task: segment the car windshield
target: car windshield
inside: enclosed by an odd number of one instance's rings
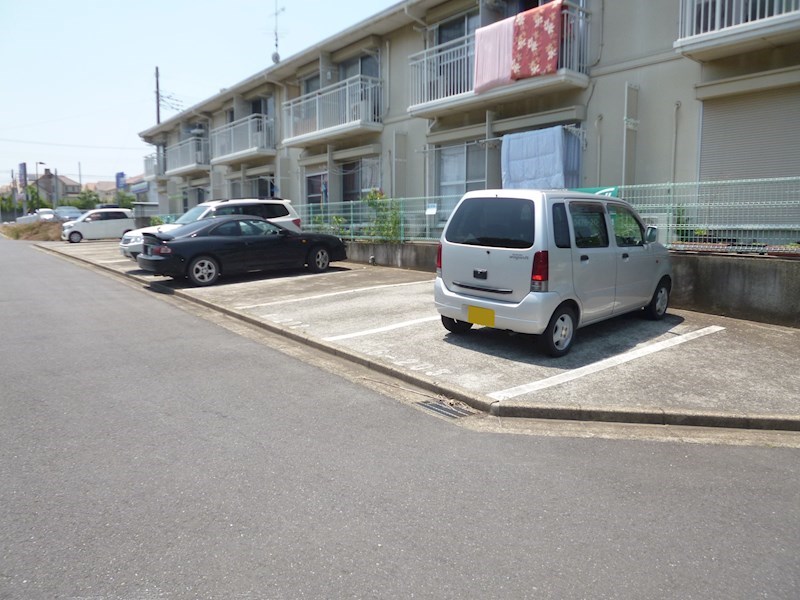
[[[454,243],[509,248],[528,248],[533,245],[534,233],[533,203],[529,200],[513,198],[469,198],[464,201],[455,212],[445,234],[447,240]]]
[[[192,223],[196,221],[201,218],[204,213],[208,210],[207,206],[198,205],[192,208],[185,213],[177,219],[174,223],[182,225]]]

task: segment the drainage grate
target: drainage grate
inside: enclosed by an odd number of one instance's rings
[[[423,401],[417,404],[432,411],[438,414],[452,418],[457,418],[467,416],[474,414],[472,411],[467,410],[457,407],[435,402]]]

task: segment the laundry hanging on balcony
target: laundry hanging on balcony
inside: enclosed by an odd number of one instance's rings
[[[475,37],[474,92],[480,93],[496,87],[513,83],[512,74],[512,50],[514,26],[514,17],[511,17],[476,30]]]
[[[561,189],[578,186],[580,167],[580,140],[578,136],[570,134],[562,125],[549,128],[503,135],[501,147],[501,164],[502,186],[506,189]]]
[[[542,6],[522,12],[514,16],[478,29],[475,33],[474,92],[480,93],[512,83],[516,80],[555,73],[558,69],[562,32],[562,0],[555,0]]]
[[[562,0],[555,0],[539,7],[520,13],[514,17],[514,23],[512,57],[512,78],[516,80],[554,73],[558,70],[558,62],[562,31]]]

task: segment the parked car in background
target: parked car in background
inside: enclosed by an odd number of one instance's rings
[[[90,240],[95,239],[120,238],[127,232],[135,227],[132,210],[117,208],[115,209],[97,209],[88,211],[80,216],[77,220],[67,222],[62,225],[61,239],[73,243],[77,243],[84,239]]]
[[[83,214],[83,211],[74,206],[69,206],[65,205],[54,208],[54,212],[57,220],[64,222],[76,220]]]
[[[120,242],[120,250],[123,255],[135,261],[138,254],[142,252],[144,233],[164,232],[198,220],[233,215],[250,215],[260,217],[297,232],[301,232],[301,219],[289,200],[277,198],[269,199],[235,199],[211,201],[205,202],[193,207],[172,223],[142,228],[131,231],[124,235]]]
[[[669,253],[657,240],[656,227],[647,227],[629,204],[619,199],[570,192],[507,189],[469,192],[457,204],[443,230],[437,260],[437,275],[434,288],[435,304],[445,328],[454,334],[465,333],[474,325],[538,335],[544,350],[552,356],[562,356],[571,349],[577,328],[624,313],[640,310],[653,319],[661,319],[667,310],[672,280]]]
[[[52,222],[56,220],[56,216],[52,208],[39,208],[32,213],[16,218],[16,223],[21,224],[33,223],[41,221],[44,222]]]
[[[137,257],[139,268],[156,274],[179,278],[187,277],[193,285],[206,286],[216,283],[220,276],[251,271],[307,267],[312,272],[321,272],[327,269],[332,261],[346,260],[346,246],[341,239],[332,235],[298,232],[257,217],[243,216],[231,216],[196,221],[168,231],[144,233],[144,249]]]

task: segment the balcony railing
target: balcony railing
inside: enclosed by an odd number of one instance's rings
[[[284,129],[285,140],[351,124],[380,124],[382,120],[382,87],[381,80],[365,76],[355,76],[339,83],[323,88],[316,92],[283,103]]]
[[[469,35],[425,50],[409,57],[409,68],[412,87],[411,94],[411,105],[417,105],[435,101],[473,91],[474,85],[475,35]],[[558,70],[564,69],[583,74],[587,73],[588,24],[586,11],[579,7],[564,3],[562,19],[561,45],[558,58]]]
[[[256,152],[267,150],[274,150],[275,146],[274,125],[274,119],[261,114],[255,114],[210,131],[211,157],[214,161],[221,158],[239,153]]]
[[[146,179],[152,179],[163,176],[165,171],[164,164],[163,155],[159,155],[155,153],[144,157],[144,175]]]
[[[685,38],[718,31],[791,13],[800,12],[800,0],[683,0],[680,38]]]
[[[179,143],[166,148],[166,173],[172,173],[205,167],[209,166],[209,140],[199,137],[191,137]]]

